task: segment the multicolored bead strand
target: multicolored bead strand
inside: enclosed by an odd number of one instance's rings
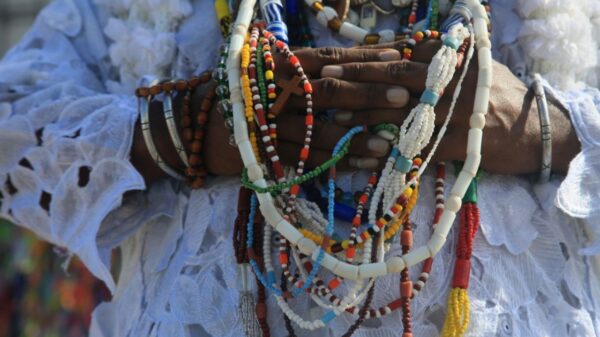
[[[474,178],[471,183],[463,199],[463,204],[461,209],[459,234],[456,251],[456,258],[452,283],[452,287],[448,299],[448,311],[444,325],[441,334],[442,337],[463,337],[468,328],[470,315],[469,310],[469,300],[467,292],[469,281],[471,266],[471,258],[473,246],[473,240],[476,234],[480,224],[480,217],[479,210],[477,206],[477,178]]]
[[[250,63],[248,69],[248,73],[251,87],[253,106],[257,120],[262,142],[271,167],[278,182],[282,182],[285,179],[282,165],[279,158],[276,148],[272,141],[270,134],[266,114],[267,107],[266,99],[267,101],[266,87],[264,81],[264,73],[262,65],[263,61],[262,49],[264,45],[257,43],[260,35],[259,28],[255,26],[252,29],[249,41],[250,49]]]

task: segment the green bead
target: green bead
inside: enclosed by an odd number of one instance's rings
[[[473,179],[472,180],[463,198],[463,203],[471,202],[472,203],[477,203],[477,178]]]
[[[404,173],[408,173],[412,165],[412,160],[409,159],[401,155],[397,158],[395,165],[395,169],[400,172]]]

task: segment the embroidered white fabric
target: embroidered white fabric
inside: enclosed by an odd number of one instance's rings
[[[171,181],[158,182],[145,191],[125,192],[145,189],[142,178],[128,161],[132,130],[137,114],[132,94],[136,78],[145,74],[183,78],[214,65],[221,40],[212,1],[162,0],[56,0],[41,13],[28,35],[0,62],[0,160],[0,178],[11,185],[2,184],[2,215],[36,232],[41,237],[78,255],[95,275],[105,282],[114,294],[113,301],[101,304],[94,312],[90,337],[148,336],[243,336],[241,322],[236,310],[239,287],[231,240],[238,186],[238,178],[213,178],[205,189],[190,192]],[[475,241],[470,289],[471,323],[467,336],[596,336],[600,334],[598,272],[593,258],[579,253],[594,254],[600,252],[600,244],[591,241],[600,234],[600,206],[592,201],[600,194],[600,95],[596,89],[577,89],[557,94],[569,108],[583,147],[565,179],[555,178],[547,185],[534,187],[525,178],[485,175],[480,182],[481,229]],[[436,256],[432,276],[413,306],[415,336],[437,336],[443,322],[454,257],[454,231],[444,249]],[[494,0],[495,56],[523,78],[530,68],[525,60],[526,41],[535,41],[535,36],[518,39],[524,20],[538,8],[531,4],[520,12],[515,9],[521,0]],[[417,245],[429,236],[434,203],[433,178],[427,173],[422,180],[421,200],[413,212]],[[388,317],[366,321],[355,337],[396,337],[401,331],[399,312]],[[399,296],[398,275],[378,280],[374,306],[379,306]],[[334,320],[327,329],[310,333],[298,331],[299,336],[340,336],[353,321],[347,316]],[[273,336],[285,336],[281,312],[269,297],[269,321]],[[116,286],[109,272],[109,252],[116,247],[121,247],[122,267]],[[346,190],[359,190],[367,177],[362,173],[342,175],[339,185]],[[292,306],[313,319],[323,314],[305,299],[292,301]],[[312,26],[322,45],[344,45],[317,25]],[[535,1],[536,6],[553,6],[561,1]],[[560,49],[548,50],[560,60]],[[40,206],[40,200],[49,205],[49,212]],[[591,69],[598,63],[580,63]],[[572,82],[584,81],[573,73]],[[449,187],[455,178],[448,176]],[[390,19],[381,26],[390,27]],[[419,265],[411,273],[418,275]],[[594,234],[585,229],[590,224]]]

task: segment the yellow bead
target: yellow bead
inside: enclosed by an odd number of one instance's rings
[[[341,245],[343,249],[347,249],[349,245],[349,241],[347,240],[345,240],[341,242]]]
[[[274,79],[274,75],[272,70],[267,70],[265,73],[265,78],[268,80],[272,80]]]
[[[324,9],[322,3],[317,1],[318,2],[314,2],[312,6],[315,11],[322,11]]]

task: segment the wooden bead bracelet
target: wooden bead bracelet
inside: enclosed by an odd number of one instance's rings
[[[188,80],[166,81],[150,86],[143,86],[136,89],[135,94],[142,103],[147,102],[140,106],[142,115],[145,107],[156,96],[164,94],[163,109],[170,135],[181,160],[186,167],[183,175],[166,165],[156,150],[150,153],[157,152],[153,157],[161,169],[177,179],[186,180],[189,186],[194,189],[203,187],[207,173],[203,164],[202,149],[205,127],[215,94],[214,84],[211,86],[202,100],[198,113],[192,119],[191,108],[191,96],[198,87],[211,81],[211,72],[205,72],[199,76],[195,76]],[[178,95],[183,95],[181,109],[180,127],[184,142],[188,144],[190,152],[188,157],[174,122],[172,102],[174,92]],[[149,119],[146,131],[145,123],[141,126],[145,132],[145,140],[150,151],[153,143],[147,136],[151,136],[149,132]]]

